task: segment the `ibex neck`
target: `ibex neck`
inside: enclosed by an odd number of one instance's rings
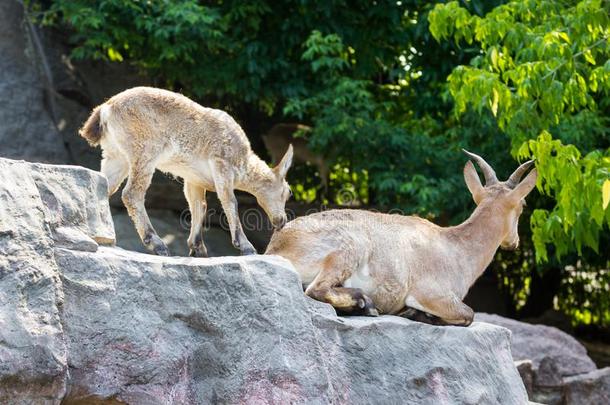
[[[450,233],[457,246],[458,250],[464,254],[464,267],[460,270],[464,276],[469,278],[470,286],[482,274],[493,259],[496,252],[504,237],[504,223],[505,219],[494,210],[492,205],[486,204],[477,207],[470,217],[461,224],[455,227],[449,228]]]
[[[236,180],[236,188],[247,192],[255,196],[257,196],[258,191],[267,183],[273,180],[274,175],[271,168],[261,159],[256,154],[251,153],[246,160],[246,163],[241,178]]]

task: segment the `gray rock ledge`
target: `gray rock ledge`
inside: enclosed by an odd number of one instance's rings
[[[467,328],[431,326],[392,316],[376,318],[338,318],[330,306],[309,299],[302,292],[298,276],[288,261],[274,256],[230,257],[203,259],[153,256],[112,247],[115,237],[105,192],[106,180],[95,172],[77,167],[41,165],[0,159],[0,403],[22,404],[95,403],[164,404],[247,403],[408,403],[527,404],[527,393],[511,357],[509,330],[477,321]]]

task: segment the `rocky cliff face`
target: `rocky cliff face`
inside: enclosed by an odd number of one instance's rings
[[[147,79],[138,75],[126,64],[110,64],[72,61],[69,57],[71,49],[67,40],[68,34],[63,34],[55,30],[44,29],[27,22],[23,0],[3,0],[0,4],[0,92],[0,150],[3,157],[42,162],[75,164],[98,169],[100,152],[89,147],[85,141],[78,136],[77,130],[88,116],[93,107],[113,95],[127,88],[148,83]]]
[[[23,6],[15,0],[5,0],[0,3],[0,70],[0,121],[0,142],[3,156],[21,158],[26,156],[36,161],[65,162],[68,156],[58,131],[45,105],[45,81],[38,66],[36,52],[23,17]]]
[[[150,256],[113,247],[114,231],[105,194],[106,182],[98,173],[77,167],[36,164],[0,159],[0,403],[129,403],[133,404],[202,403],[372,403],[487,403],[520,404],[527,401],[526,392],[511,358],[508,330],[479,321],[467,328],[430,326],[391,316],[376,318],[337,318],[332,308],[304,297],[296,274],[289,263],[280,258],[262,256],[207,259]]]

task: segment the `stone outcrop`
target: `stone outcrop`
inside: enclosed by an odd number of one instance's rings
[[[103,193],[107,185],[101,176],[89,170],[69,167],[26,163],[0,159],[0,403],[16,403],[34,400],[41,402],[57,400],[67,387],[68,361],[61,315],[63,302],[63,289],[54,249],[60,241],[71,247],[79,246],[84,239],[96,249],[98,243],[111,243],[114,239],[114,232],[108,210],[104,208]]]
[[[571,336],[556,328],[543,325],[535,325],[506,318],[496,315],[481,313],[476,313],[475,320],[502,326],[512,331],[511,343],[512,354],[530,397],[534,401],[547,404],[605,404],[610,403],[610,368],[597,369],[594,363],[588,355],[584,346]]]
[[[526,392],[512,360],[509,345],[510,333],[503,328],[478,321],[468,328],[430,326],[391,316],[376,318],[338,318],[330,306],[308,299],[302,292],[298,276],[289,263],[281,258],[263,256],[204,259],[153,256],[113,247],[114,233],[105,191],[105,178],[92,171],[78,167],[41,165],[0,159],[0,403],[105,403],[158,404],[177,403],[399,403],[489,403],[520,404],[527,401]]]
[[[564,379],[564,401],[568,404],[606,404],[610,403],[610,366],[602,369],[596,370],[590,372],[569,377]]]

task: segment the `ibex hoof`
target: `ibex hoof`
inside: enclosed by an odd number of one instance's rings
[[[207,258],[208,256],[207,252],[199,249],[191,249],[193,248],[189,249],[189,256],[192,257],[198,257]]]
[[[365,316],[377,317],[380,315],[376,308],[367,308],[364,313]]]
[[[162,256],[170,256],[170,252],[168,248],[164,245],[158,245],[153,248],[153,253],[154,251],[155,255]]]
[[[197,241],[194,245],[190,245],[189,248],[189,256],[192,257],[208,257],[208,254],[206,249],[202,242],[197,243]]]
[[[245,256],[248,255],[256,255],[257,253],[257,252],[252,246],[248,246],[250,247],[247,247],[242,250],[241,249],[241,254]]]
[[[377,311],[373,302],[371,298],[364,294],[360,292],[356,293],[357,305],[358,308],[354,310],[354,315],[359,315],[370,316],[374,317],[379,316],[379,312]]]
[[[158,235],[152,233],[148,233],[143,240],[143,242],[147,248],[151,249],[155,255],[164,256],[170,256],[170,252],[165,244]]]

